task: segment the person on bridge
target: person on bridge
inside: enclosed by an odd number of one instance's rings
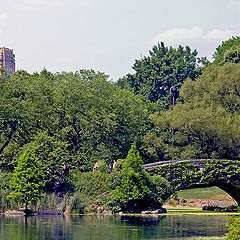
[[[62,174],[64,175],[68,175],[69,173],[69,168],[64,161],[62,164]]]
[[[113,170],[115,170],[116,164],[116,160],[113,160]]]

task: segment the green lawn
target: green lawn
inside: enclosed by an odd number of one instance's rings
[[[217,187],[211,187],[207,188],[199,188],[184,190],[178,192],[178,197],[186,199],[204,199],[221,200],[232,200],[231,196],[230,196],[225,192],[219,188]]]

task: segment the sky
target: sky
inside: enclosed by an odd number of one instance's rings
[[[83,69],[91,69],[109,74],[109,80],[116,81],[128,73],[133,73],[132,67],[136,59],[146,56],[155,44],[162,41],[167,46],[187,45],[199,52],[199,56],[207,56],[210,60],[216,48],[224,40],[240,35],[240,21],[239,17],[240,7],[240,0],[123,0],[119,1],[113,0],[0,0],[0,47],[4,46],[13,49],[16,56],[16,69],[23,69],[30,73],[39,72],[45,68],[51,72],[76,71]]]

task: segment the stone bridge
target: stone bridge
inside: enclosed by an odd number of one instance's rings
[[[180,190],[192,188],[216,186],[220,188],[229,194],[237,203],[240,207],[240,160],[224,160],[202,159],[195,159],[193,160],[178,160],[164,161],[147,164],[143,165],[143,168],[151,175],[157,175],[167,179],[170,185],[169,194],[173,193]]]

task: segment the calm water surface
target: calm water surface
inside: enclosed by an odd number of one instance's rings
[[[226,231],[225,227],[228,216],[220,215],[211,216],[203,215],[172,215],[170,216],[133,217],[126,216],[122,217],[118,216],[80,216],[68,218],[64,217],[30,217],[26,218],[22,217],[10,217],[0,216],[0,239],[4,240],[58,240],[129,240],[163,239],[180,240],[187,239],[191,240],[200,239],[207,239],[218,240],[222,239]]]

